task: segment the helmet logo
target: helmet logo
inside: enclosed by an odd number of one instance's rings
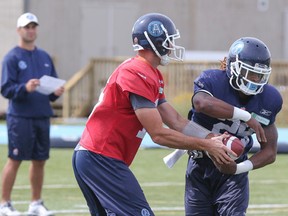
[[[243,49],[244,47],[244,43],[241,41],[237,41],[233,43],[230,49],[231,54],[236,55],[240,53]]]
[[[153,22],[149,23],[148,28],[148,33],[154,37],[158,37],[162,35],[163,34],[163,30],[161,26],[162,24],[161,22],[157,21],[151,21]]]

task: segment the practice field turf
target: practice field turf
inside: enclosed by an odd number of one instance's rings
[[[164,164],[162,158],[173,151],[168,149],[141,149],[138,153],[131,168],[138,179],[151,206],[154,210],[156,215],[163,216],[184,216],[183,200],[184,192],[184,177],[187,157],[182,157],[172,169],[168,169]],[[72,172],[71,160],[73,149],[51,149],[51,157],[46,166],[45,181],[43,193],[43,197],[48,208],[55,211],[55,215],[84,216],[89,215],[85,201],[77,185]],[[250,185],[251,195],[248,216],[258,215],[281,216],[288,215],[288,174],[287,169],[288,155],[284,154],[279,154],[275,163],[264,168],[250,172]],[[29,162],[24,162],[20,168],[12,196],[16,208],[23,212],[27,211],[30,197],[30,192],[28,174]],[[7,149],[7,145],[0,145],[0,169],[2,169],[6,160]]]

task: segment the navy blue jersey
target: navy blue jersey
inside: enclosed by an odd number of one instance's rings
[[[38,79],[45,75],[57,77],[57,75],[52,61],[50,57],[44,50],[37,48],[31,51],[23,49],[17,46],[8,52],[8,53],[4,58],[2,64],[1,93],[5,98],[9,99],[9,105],[7,113],[14,116],[25,117],[40,118],[45,117],[49,117],[53,115],[52,109],[50,105],[50,101],[54,101],[58,98],[56,95],[52,94],[48,96],[41,94],[37,92],[27,93],[25,86],[26,82],[31,79]]]
[[[187,165],[185,191],[185,216],[208,215],[221,215],[226,216],[230,215],[245,216],[249,201],[249,190],[248,171],[237,175],[230,175],[221,173],[209,158],[205,154],[202,158],[193,159],[190,157]],[[229,83],[229,78],[225,71],[215,69],[204,71],[194,82],[194,93],[201,91],[205,92],[216,98],[226,102],[236,107],[245,109],[248,112],[265,127],[275,122],[275,118],[277,114],[281,109],[283,101],[278,91],[271,85],[265,85],[262,93],[252,96],[246,101],[240,99],[239,92],[231,87]],[[192,119],[196,122],[215,133],[223,133],[226,131],[238,137],[246,145],[245,152],[236,162],[236,164],[249,158],[247,154],[253,144],[253,140],[251,135],[254,133],[245,122],[238,120],[212,118],[202,113],[198,113],[192,110]]]
[[[251,113],[254,118],[260,122],[263,127],[274,123],[277,113],[281,110],[282,104],[282,97],[275,87],[268,84],[264,86],[263,92],[253,96],[247,101],[241,101],[238,91],[232,88],[229,83],[229,78],[226,73],[226,71],[214,69],[205,71],[194,81],[194,93],[201,91],[206,92],[212,96],[228,103],[238,108],[242,108]],[[253,134],[253,130],[250,129],[245,122],[239,120],[219,119],[208,116],[204,114],[195,112],[193,111],[193,120],[208,129],[215,133],[223,133],[226,131],[238,137],[246,146],[246,154],[252,146],[253,142],[251,135]]]

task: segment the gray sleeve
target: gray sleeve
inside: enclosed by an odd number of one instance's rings
[[[132,93],[130,93],[129,96],[131,104],[134,110],[136,110],[140,108],[154,108],[157,106],[154,103],[146,98],[136,94]]]
[[[156,107],[155,103],[152,102],[146,98],[139,95],[133,93],[129,93],[129,96],[131,104],[134,110],[141,108],[156,108]],[[157,106],[158,106],[163,103],[166,102],[166,99],[161,99],[160,101],[159,99]]]

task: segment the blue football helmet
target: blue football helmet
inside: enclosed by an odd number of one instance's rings
[[[228,56],[227,61],[227,68],[226,66],[227,73],[230,78],[230,84],[233,88],[242,92],[247,95],[255,95],[261,93],[263,90],[264,85],[268,83],[269,77],[271,73],[271,69],[270,64],[271,55],[269,50],[267,46],[260,40],[256,38],[250,37],[244,37],[235,41],[230,47]]]
[[[132,30],[132,35],[133,45],[134,51],[142,50],[146,49],[153,50],[155,53],[161,60],[160,65],[167,65],[171,59],[179,61],[183,61],[184,54],[185,52],[185,48],[175,44],[175,39],[181,38],[179,32],[170,18],[162,14],[158,13],[148,13],[148,14],[141,16],[135,23]]]

